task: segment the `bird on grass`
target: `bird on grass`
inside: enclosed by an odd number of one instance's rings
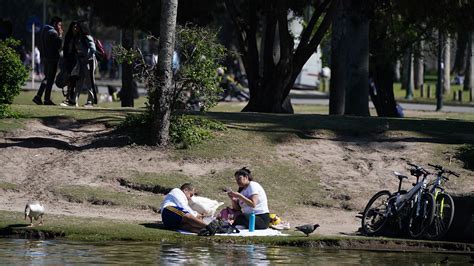
[[[40,220],[40,221],[39,225],[43,225],[43,216],[45,209],[43,205],[38,201],[32,201],[34,202],[29,202],[26,204],[24,214],[25,212],[25,219],[24,217],[25,221],[28,216],[30,220],[30,224],[29,227],[34,227],[33,218],[36,222],[39,218]]]
[[[299,231],[303,232],[307,236],[316,230],[319,226],[319,224],[313,224],[315,225],[309,224],[306,225],[296,226],[296,230]]]

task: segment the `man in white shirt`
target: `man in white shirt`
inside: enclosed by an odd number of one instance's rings
[[[190,208],[189,201],[194,195],[195,191],[193,185],[189,183],[184,183],[179,189],[177,188],[172,189],[166,196],[161,206],[162,221],[166,228],[171,229],[183,229],[191,232],[198,233],[202,229],[206,227],[206,224],[204,223],[200,214]]]

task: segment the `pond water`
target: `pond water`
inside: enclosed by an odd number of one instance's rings
[[[14,265],[39,264],[57,265],[82,263],[89,264],[162,264],[171,265],[175,264],[208,265],[243,264],[263,265],[280,264],[341,265],[339,264],[356,265],[438,265],[447,257],[449,265],[469,265],[470,256],[462,255],[431,253],[383,252],[345,250],[287,247],[267,247],[258,245],[202,244],[177,243],[119,242],[87,242],[35,240],[0,239],[0,264]]]

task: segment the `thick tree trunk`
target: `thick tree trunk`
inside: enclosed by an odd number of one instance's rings
[[[405,51],[403,58],[403,65],[402,86],[402,90],[406,90],[406,94],[405,98],[411,100],[413,97],[413,89],[414,85],[413,78],[413,56],[412,49],[410,48]]]
[[[162,0],[160,26],[159,56],[158,63],[158,67],[156,68],[157,86],[152,93],[151,98],[153,106],[152,136],[154,144],[164,146],[169,144],[169,132],[171,109],[170,110],[172,95],[172,83],[173,73],[171,68],[172,66],[172,60],[175,43],[176,22],[178,6],[178,0]]]
[[[346,87],[347,82],[346,77],[346,62],[348,55],[349,47],[347,37],[347,24],[348,16],[347,12],[349,3],[346,1],[340,1],[337,7],[334,20],[332,24],[331,45],[331,73],[330,84],[329,107],[329,115],[342,115],[345,113]]]
[[[389,34],[388,34],[386,25],[378,24],[378,20],[373,20],[370,29],[370,56],[369,60],[371,83],[369,92],[373,103],[375,105],[378,116],[383,117],[398,117],[395,98],[393,91],[393,87],[395,75],[396,58],[393,54],[393,44]]]
[[[377,61],[381,59],[385,60],[381,58],[373,58],[373,64],[371,64],[373,84],[369,92],[373,103],[376,109],[378,117],[397,117],[399,116],[397,112],[395,99],[393,91],[394,77],[395,76],[394,69],[394,65],[389,62]]]
[[[456,46],[455,59],[452,71],[455,74],[460,75],[464,75],[466,59],[466,51],[468,40],[468,32],[463,29],[457,31]]]
[[[474,31],[470,31],[468,37],[467,53],[466,62],[466,66],[465,77],[464,81],[463,90],[468,91],[470,91],[471,95],[474,95],[473,87],[474,75]]]
[[[349,115],[364,116],[370,116],[369,107],[369,20],[367,12],[368,10],[367,1],[363,0],[352,0],[348,11],[349,17],[347,26],[348,28],[348,36],[346,45],[349,46],[349,56],[346,61],[347,68],[346,75],[347,83],[346,81],[345,106],[345,114]]]
[[[448,94],[451,90],[451,85],[450,87],[451,81],[450,75],[451,63],[451,40],[447,34],[446,36],[443,51],[443,69],[443,94]]]
[[[239,43],[239,48],[248,78],[250,95],[250,100],[242,111],[255,112],[288,113],[293,113],[289,93],[296,79],[304,64],[314,52],[329,27],[333,14],[333,5],[339,0],[327,0],[319,1],[311,20],[302,33],[298,47],[294,50],[294,40],[288,29],[288,4],[286,0],[266,0],[262,17],[257,9],[257,1],[244,1],[242,5],[236,5],[238,1],[226,0],[226,7],[237,31],[237,36]],[[261,36],[261,44],[260,49],[257,48],[257,35]],[[262,33],[258,34],[259,24],[264,24]],[[259,22],[258,18],[264,18],[264,22]]]
[[[134,105],[133,90],[134,86],[133,77],[133,65],[123,61],[122,66],[122,88],[120,92],[121,106],[124,107],[133,107]],[[128,50],[133,48],[134,44],[134,33],[133,29],[124,29],[122,32],[122,46]]]
[[[417,90],[421,89],[424,83],[424,64],[423,66],[424,61],[423,54],[423,48],[424,44],[421,40],[417,45],[414,55],[414,65],[413,69],[414,77],[414,86],[415,90]]]

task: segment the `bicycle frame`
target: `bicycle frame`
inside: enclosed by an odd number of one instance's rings
[[[433,184],[433,186],[430,190],[430,194],[431,193],[434,195],[435,201],[440,193],[444,193],[444,188],[440,185],[442,184],[443,176],[441,173],[439,173],[435,176],[437,177]],[[443,211],[444,213],[444,196],[441,200],[440,205],[440,217],[443,218],[444,216]]]
[[[421,196],[422,191],[425,190],[427,185],[426,180],[426,176],[423,176],[422,180],[416,183],[414,187],[407,192],[408,193],[401,195],[398,191],[393,197],[389,198],[389,202],[391,202],[395,201],[394,203],[390,204],[389,203],[389,208],[388,213],[391,214],[391,210],[392,206],[391,207],[392,204],[394,208],[396,212],[397,212],[404,207],[406,203],[416,195],[415,200],[416,203],[417,201],[417,214],[418,216],[420,205],[420,201],[418,200]]]

